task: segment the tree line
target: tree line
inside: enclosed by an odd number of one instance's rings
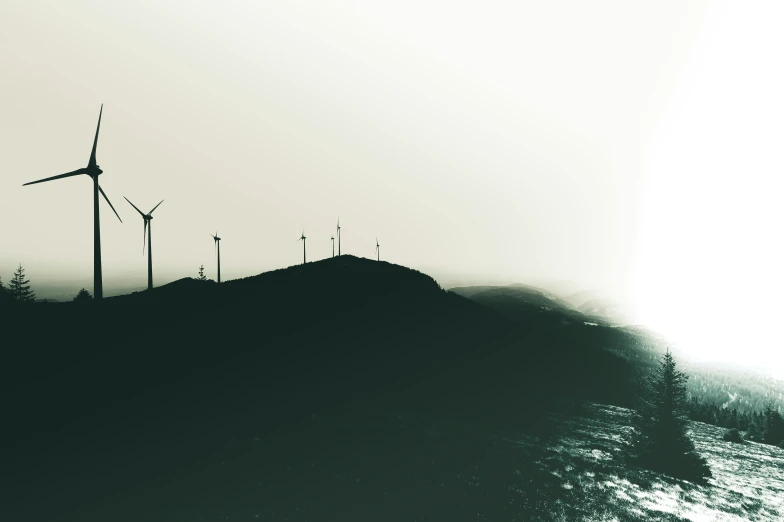
[[[31,303],[36,301],[36,295],[32,288],[30,281],[25,274],[25,270],[21,262],[6,285],[3,283],[2,276],[0,276],[0,304],[7,303]],[[94,298],[87,289],[82,288],[72,300],[75,302],[87,302]],[[197,279],[201,281],[207,281],[208,279],[204,273],[204,267],[202,264],[199,268]]]
[[[7,284],[3,283],[1,275],[0,278],[0,304],[5,303],[32,303],[36,301],[36,295],[32,288],[30,279],[26,276],[24,266],[20,263]],[[92,300],[92,295],[83,287],[72,300],[75,302],[83,302]]]
[[[695,397],[690,397],[688,404],[688,416],[692,420],[728,429],[735,429],[744,433],[747,440],[784,447],[784,418],[778,409],[770,402],[765,405],[761,411],[740,411],[736,408],[727,408],[700,400]]]
[[[644,467],[688,480],[703,481],[713,475],[706,460],[697,452],[689,434],[687,420],[697,421],[725,428],[724,440],[742,443],[744,439],[784,447],[784,417],[770,399],[761,411],[741,411],[737,407],[729,408],[726,403],[719,405],[701,400],[688,391],[689,375],[679,370],[669,349],[653,370],[647,376],[640,387],[636,406],[633,410],[633,423],[630,444],[632,463]]]

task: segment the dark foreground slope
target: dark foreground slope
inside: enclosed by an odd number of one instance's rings
[[[578,396],[599,399],[629,387],[627,361],[617,355],[570,342],[550,339],[550,330],[518,324],[503,315],[443,290],[428,276],[400,266],[345,256],[220,284],[184,279],[158,289],[86,304],[38,304],[6,310],[0,381],[3,402],[2,459],[2,520],[214,520],[227,509],[260,510],[293,495],[301,503],[328,496],[319,509],[299,518],[289,512],[288,520],[383,519],[378,497],[350,516],[344,510],[370,492],[353,483],[349,489],[340,467],[350,461],[362,469],[362,477],[382,490],[420,491],[423,460],[442,450],[438,458],[462,469],[476,464],[488,449],[472,438],[470,426],[519,428],[542,432],[542,415],[558,398]],[[389,432],[389,419],[407,414],[442,425],[439,442]],[[418,494],[424,510],[441,514],[446,498]],[[405,503],[407,497],[398,495],[392,503]],[[231,446],[231,461],[221,457]]]

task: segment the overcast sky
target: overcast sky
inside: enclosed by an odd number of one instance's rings
[[[739,352],[765,362],[784,363],[782,340],[776,333],[783,290],[780,187],[784,80],[780,63],[782,9],[775,3],[579,1],[533,2],[322,1],[236,2],[44,2],[5,0],[0,4],[0,137],[2,160],[0,276],[6,281],[20,261],[35,284],[70,294],[92,283],[92,190],[87,176],[24,187],[23,183],[86,166],[101,102],[105,104],[97,158],[104,171],[100,183],[124,219],[122,225],[101,202],[104,284],[107,294],[146,286],[146,261],[142,254],[143,221],[122,197],[147,211],[164,198],[152,221],[156,284],[195,274],[201,263],[214,278],[213,232],[222,235],[222,279],[232,279],[300,262],[302,251],[297,239],[304,228],[310,260],[331,255],[330,237],[340,214],[344,252],[372,258],[377,236],[383,259],[429,272],[445,285],[496,282],[572,281],[581,288],[600,288],[624,301],[641,320],[693,347],[695,355],[728,359]]]

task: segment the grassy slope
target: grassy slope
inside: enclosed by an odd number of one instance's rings
[[[703,423],[690,423],[692,436],[698,451],[708,459],[714,476],[706,486],[700,486],[624,465],[625,446],[622,442],[629,425],[629,412],[621,408],[594,404],[588,406],[580,417],[560,419],[562,436],[547,448],[547,455],[541,462],[557,480],[558,486],[564,490],[559,503],[564,520],[624,520],[647,521],[670,520],[717,521],[777,520],[784,515],[784,450],[770,446],[753,443],[735,444],[720,440],[723,430]]]
[[[624,466],[621,438],[628,421],[625,409],[590,404],[578,417],[554,415],[550,432],[535,434],[496,430],[455,417],[424,415],[414,410],[397,411],[356,407],[290,410],[284,431],[279,418],[262,407],[242,416],[211,417],[181,433],[150,434],[130,451],[112,438],[88,460],[68,454],[66,446],[52,465],[70,467],[73,473],[16,498],[27,505],[23,511],[12,512],[14,520],[185,520],[196,522],[215,520],[306,520],[381,521],[415,520],[564,521],[704,521],[776,520],[784,508],[784,450],[755,444],[737,445],[720,441],[720,430],[696,422],[692,427],[698,450],[709,458],[715,476],[707,486],[699,486]]]

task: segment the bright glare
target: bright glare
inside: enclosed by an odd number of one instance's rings
[[[780,335],[784,258],[781,245],[784,210],[781,199],[784,133],[784,71],[780,65],[784,36],[779,27],[784,10],[781,3],[758,4],[734,3],[715,8],[707,17],[666,112],[654,132],[644,162],[644,199],[639,239],[639,256],[635,294],[639,318],[664,332],[696,358],[743,362],[768,361],[771,370],[781,372],[784,361],[784,344]]]

